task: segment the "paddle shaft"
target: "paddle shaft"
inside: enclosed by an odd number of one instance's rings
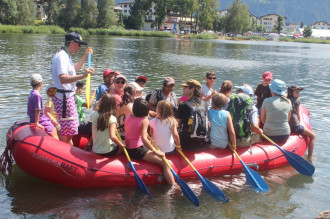
[[[85,90],[86,96],[86,100],[87,108],[90,108],[90,73],[88,73],[86,80],[86,92]],[[91,66],[91,53],[89,49],[88,56],[88,68],[92,67]]]

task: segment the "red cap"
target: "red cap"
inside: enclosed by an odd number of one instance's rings
[[[135,79],[135,83],[136,82],[141,79],[145,81],[146,83],[147,81],[147,77],[146,77],[142,75],[140,76],[139,76]]]
[[[273,76],[271,72],[269,71],[267,71],[263,73],[262,79],[271,79],[272,81],[273,77]]]
[[[111,69],[106,69],[103,74],[103,77],[107,76],[109,74],[114,73],[112,74],[116,73]]]

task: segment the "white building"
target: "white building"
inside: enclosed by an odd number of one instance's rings
[[[309,25],[313,28],[311,29],[322,29],[326,30],[329,29],[330,25],[330,24],[329,24],[326,22],[322,21],[318,21]]]

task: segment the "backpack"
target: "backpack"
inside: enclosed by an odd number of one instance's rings
[[[146,101],[149,102],[151,96],[155,91],[156,93],[156,101],[157,99],[156,106],[158,102],[162,100],[162,96],[161,93],[162,89],[157,89],[153,91],[152,92],[147,94],[145,98]]]
[[[208,137],[209,127],[208,112],[206,102],[202,100],[201,104],[197,105],[188,101],[186,102],[188,106],[192,109],[191,112],[190,116],[188,120],[188,132],[189,130],[191,134],[190,137],[193,138],[197,138],[204,139]]]
[[[234,95],[230,100],[227,110],[231,114],[234,130],[235,130],[236,138],[240,138],[247,137],[251,135],[250,125],[250,121],[249,116],[251,111],[252,103],[251,97],[243,93],[241,93]]]

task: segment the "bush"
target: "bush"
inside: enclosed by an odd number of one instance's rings
[[[61,27],[57,26],[49,25],[31,26],[24,26],[6,25],[0,25],[0,32],[3,33],[20,33],[39,34],[63,34],[66,32]]]
[[[218,35],[214,33],[212,34],[203,33],[201,34],[189,34],[188,37],[192,39],[218,39]],[[187,37],[184,35],[182,35],[182,37]]]
[[[83,28],[75,27],[71,27],[70,29],[69,27],[69,32],[75,32],[80,34],[81,35],[88,35],[89,34],[87,30]]]

